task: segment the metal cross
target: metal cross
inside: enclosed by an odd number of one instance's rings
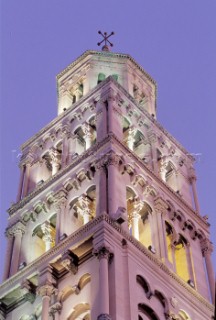
[[[105,42],[104,46],[102,47],[102,51],[109,51],[109,45],[108,47],[107,42],[109,43],[112,48],[113,46],[113,44],[107,39],[111,36],[114,35],[114,32],[111,32],[107,37],[107,32],[102,33],[101,31],[98,31],[98,34],[102,35],[103,39],[102,41],[97,43],[98,47],[99,46],[104,42]]]

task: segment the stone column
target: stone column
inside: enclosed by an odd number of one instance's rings
[[[192,166],[189,170],[189,180],[191,184],[192,188],[192,190],[194,201],[195,209],[198,214],[200,214],[200,208],[197,194],[196,183],[197,178],[196,177],[195,171],[193,167]]]
[[[22,196],[23,185],[24,179],[25,169],[24,165],[20,165],[20,177],[18,190],[17,197],[16,202],[17,200],[17,202],[21,200]]]
[[[4,272],[3,277],[3,281],[4,281],[9,277],[10,273],[11,260],[12,256],[13,244],[13,236],[10,232],[10,230],[8,230],[6,231],[7,241],[7,246],[5,259]]]
[[[135,129],[131,127],[131,128],[128,129],[128,135],[126,139],[126,142],[129,149],[133,151],[134,149],[135,135],[136,131]]]
[[[161,160],[160,161],[160,171],[159,169],[161,178],[165,183],[166,181],[166,177],[167,169],[166,171],[167,164],[168,164],[166,160],[166,156],[163,156]]]
[[[75,139],[77,138],[77,135],[69,133],[68,136],[68,151],[67,164],[70,164],[71,160],[73,156],[76,152],[76,143]]]
[[[86,144],[86,150],[90,148],[92,146],[93,138],[93,130],[91,126],[86,121],[82,127],[84,133],[84,137]]]
[[[13,275],[18,271],[19,261],[21,249],[22,234],[23,235],[25,231],[25,226],[20,222],[19,222],[13,226],[10,230],[9,232],[14,235],[13,249],[11,263],[11,270],[10,274]]]
[[[24,177],[23,192],[23,196],[24,198],[27,194],[28,192],[29,181],[30,173],[30,163],[26,163],[25,166],[25,173]]]
[[[132,234],[139,242],[139,223],[140,217],[141,217],[139,213],[143,206],[142,202],[138,200],[134,200],[133,205],[133,211],[131,215],[131,222],[132,230]]]
[[[83,217],[83,223],[85,224],[89,222],[91,218],[90,202],[91,200],[87,197],[86,193],[78,198],[78,202],[76,206],[76,209],[79,214]]]
[[[97,318],[97,320],[111,320],[111,318],[109,314],[109,283],[108,268],[108,264],[111,257],[111,254],[108,247],[103,246],[96,250],[95,249],[95,254],[96,254],[99,260],[99,314]]]
[[[62,148],[61,163],[61,167],[64,168],[66,166],[68,157],[69,149],[69,143],[68,139],[70,134],[69,127],[66,123],[64,126],[63,124],[62,131],[62,136],[63,140],[62,141]]]
[[[67,192],[63,189],[53,195],[54,199],[54,203],[53,208],[56,212],[56,239],[55,244],[59,243],[59,241],[61,237],[64,233],[65,225],[65,223],[68,223],[65,220],[65,213],[67,198]]]
[[[96,122],[97,138],[97,142],[99,142],[105,138],[108,132],[107,115],[107,111],[105,103],[102,101],[98,101],[96,105]]]
[[[54,148],[50,148],[52,149],[49,152],[49,154],[51,161],[50,160],[52,167],[52,175],[55,175],[59,170],[61,166],[61,156],[59,152]]]
[[[155,203],[153,215],[154,214],[156,214],[157,225],[157,229],[158,231],[156,234],[157,237],[158,235],[158,240],[160,252],[159,255],[162,260],[165,261],[165,257],[167,256],[166,251],[166,243],[164,225],[164,221],[163,217],[166,213],[168,208],[167,203],[161,198],[159,197],[155,199],[154,205]]]
[[[148,133],[148,138],[150,142],[151,152],[151,157],[150,161],[152,162],[151,165],[152,169],[153,167],[154,173],[158,175],[159,171],[158,166],[157,151],[156,144],[157,138],[156,134],[152,131],[151,131],[149,132]]]
[[[124,139],[123,138],[123,127],[122,123],[121,114],[119,114],[115,108],[116,99],[115,97],[115,93],[111,91],[108,96],[107,98],[107,102],[108,110],[107,115],[108,133],[112,133],[120,140]]]
[[[60,107],[61,111],[60,113],[64,111],[64,110],[69,108],[72,104],[72,97],[69,91],[65,90],[61,93],[60,100]]]
[[[213,304],[215,304],[215,275],[213,266],[211,258],[211,255],[213,251],[213,245],[210,241],[209,239],[203,239],[201,242],[201,247],[202,253],[205,259],[207,273],[208,279],[211,295],[211,299]]]
[[[43,234],[42,240],[44,241],[45,245],[45,250],[47,251],[51,249],[53,244],[53,240],[54,240],[52,236],[52,232],[53,230],[52,226],[51,226],[49,221],[45,221],[41,226],[41,229],[44,235]]]
[[[37,293],[42,297],[42,309],[41,320],[48,320],[49,318],[49,309],[50,301],[51,297],[55,290],[53,286],[49,284],[44,284],[46,285],[43,285],[37,289]]]
[[[121,183],[119,183],[120,179],[122,179],[119,168],[121,160],[121,157],[113,152],[112,152],[106,156],[104,160],[108,169],[108,212],[111,217],[114,218],[117,211],[119,207],[126,208],[126,186],[123,187]]]
[[[103,162],[104,161],[99,161],[96,165],[96,216],[98,216],[105,212],[107,212],[107,169]]]

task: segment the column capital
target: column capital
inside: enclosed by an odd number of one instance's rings
[[[37,294],[41,296],[42,298],[48,296],[46,297],[51,297],[52,294],[55,293],[55,289],[56,290],[54,286],[49,284],[44,284],[46,285],[43,285],[37,288]]]
[[[189,169],[189,177],[188,177],[191,184],[194,180],[195,182],[197,179],[195,171],[195,169],[191,166]]]
[[[210,240],[206,238],[206,239],[201,240],[200,245],[201,243],[201,248],[203,256],[205,256],[209,254],[211,255],[213,251],[213,244]]]
[[[110,248],[105,246],[102,246],[98,248],[93,250],[93,254],[100,260],[103,259],[107,259],[109,263],[110,261],[111,263],[111,261],[113,257],[113,253],[111,253]]]
[[[157,213],[159,213],[166,214],[166,213],[168,209],[168,205],[165,200],[160,197],[157,197],[154,202],[154,208]]]
[[[18,222],[12,226],[7,229],[5,233],[7,237],[16,236],[14,235],[19,234],[23,235],[25,233],[26,227],[23,223],[19,221],[20,222]]]

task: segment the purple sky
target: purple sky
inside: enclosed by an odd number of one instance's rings
[[[97,50],[97,42],[101,40],[96,31],[115,31],[116,35],[111,39],[114,43],[113,51],[130,54],[158,82],[158,121],[190,152],[196,154],[196,167],[198,178],[198,192],[202,215],[208,215],[212,233],[211,240],[216,244],[216,211],[214,202],[216,198],[215,186],[216,176],[216,90],[216,43],[215,39],[216,29],[216,2],[212,0],[174,0],[136,0],[132,1],[114,0],[104,1],[94,0],[90,1],[66,0],[20,0],[1,0],[1,7],[1,93],[1,178],[0,201],[1,211],[0,235],[1,254],[5,251],[4,229],[7,223],[7,210],[11,202],[15,200],[18,186],[18,164],[19,146],[53,119],[57,114],[57,105],[55,75],[58,73],[87,49]],[[216,267],[216,256],[214,252],[214,264]]]

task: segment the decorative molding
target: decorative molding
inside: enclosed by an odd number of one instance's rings
[[[1,290],[6,289],[17,282],[22,278],[26,278],[30,272],[36,272],[39,268],[40,265],[48,263],[48,261],[52,260],[57,255],[58,255],[72,245],[73,241],[75,242],[85,239],[83,238],[91,235],[93,231],[95,226],[104,221],[119,233],[127,242],[132,244],[134,248],[136,248],[141,252],[150,260],[155,264],[177,283],[182,287],[191,295],[197,299],[201,304],[213,312],[214,306],[204,298],[184,281],[176,274],[169,269],[162,261],[153,254],[138,241],[134,237],[130,236],[128,232],[123,231],[119,225],[112,219],[106,214],[103,214],[96,218],[95,218],[87,224],[83,226],[78,230],[54,247],[48,252],[44,255],[35,260],[28,265],[22,270],[21,270],[1,284],[0,287]]]

